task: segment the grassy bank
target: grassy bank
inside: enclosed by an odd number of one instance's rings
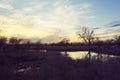
[[[69,57],[65,55],[63,55],[58,52],[54,52],[50,51],[52,52],[46,52],[48,53],[42,52],[38,52],[40,53],[35,52],[29,53],[31,52],[19,53],[20,54],[14,53],[8,53],[12,55],[1,55],[0,58],[0,80],[120,80],[120,59],[118,58],[109,58],[105,61],[98,59],[94,57],[87,57],[83,59],[79,60],[74,60]]]

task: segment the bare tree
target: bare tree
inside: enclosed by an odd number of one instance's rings
[[[95,38],[94,35],[94,30],[90,30],[89,28],[85,27],[83,27],[78,33],[79,38],[84,40],[85,44],[88,44],[88,57],[91,57],[91,44]]]
[[[120,35],[115,35],[114,38],[115,43],[119,46],[120,46]]]
[[[20,42],[24,39],[19,39],[15,37],[11,37],[9,41],[9,44],[15,45],[16,44],[20,44]]]
[[[61,42],[67,45],[68,44],[70,40],[68,38],[64,38]]]
[[[68,43],[69,45],[70,39],[68,38],[63,38],[61,42],[59,43],[64,44],[65,47],[67,47]],[[66,50],[64,56],[68,56],[67,52]]]
[[[85,43],[91,45],[91,44],[95,38],[94,35],[94,30],[90,30],[89,28],[85,27],[84,27],[78,32],[79,38],[83,39]]]
[[[3,36],[0,36],[0,45],[6,44],[7,42],[7,38]]]
[[[7,38],[2,34],[3,32],[2,28],[4,23],[1,23],[0,26],[0,50],[5,51],[5,46],[7,43]]]

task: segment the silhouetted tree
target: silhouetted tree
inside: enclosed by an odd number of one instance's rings
[[[68,45],[70,40],[67,38],[65,38],[61,40],[58,44],[59,45]]]
[[[89,28],[85,27],[83,27],[78,33],[79,38],[81,39],[81,37],[84,41],[86,45],[87,44],[89,48],[88,56],[89,55],[90,57],[91,53],[90,55],[91,50],[89,49],[91,49],[91,45],[94,39],[95,39],[94,34],[94,30],[90,30]]]
[[[2,32],[3,34],[2,25],[3,27],[3,23],[1,23],[0,26],[0,47],[4,52],[5,45],[7,42],[7,38],[4,36],[3,36]]]
[[[17,52],[22,51],[20,49],[20,45],[18,45],[22,43],[20,42],[24,39],[20,39],[15,37],[11,37],[9,40],[9,44],[11,45],[13,50],[11,51]]]
[[[119,47],[120,45],[120,36],[119,35],[115,35],[114,37],[115,41],[115,42]]]
[[[0,39],[0,45],[6,44],[7,42],[7,38],[3,36],[1,36]]]
[[[3,36],[1,36],[0,39],[0,49],[3,51],[5,51],[6,46],[7,42],[7,38]]]
[[[20,44],[20,42],[24,39],[19,39],[15,37],[11,37],[9,40],[9,44],[15,45],[16,44]]]
[[[85,43],[90,45],[93,41],[95,38],[93,35],[94,35],[94,30],[90,30],[89,28],[84,27],[78,32],[79,38],[82,38],[83,39]]]
[[[68,44],[70,40],[68,38],[64,38],[61,42],[62,42],[67,45]]]

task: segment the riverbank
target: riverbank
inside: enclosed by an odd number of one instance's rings
[[[37,53],[35,52],[33,53],[27,52],[19,54],[20,53],[11,53],[11,56],[6,54],[7,55],[2,55],[0,59],[0,80],[119,80],[120,78],[119,73],[120,75],[120,59],[118,58],[110,58],[106,61],[100,60],[102,59],[97,59],[93,57],[89,58],[90,57],[83,58],[85,59],[80,59],[74,60],[70,58],[70,57],[66,55],[62,55],[62,54],[58,52],[51,51],[49,52],[41,52]]]

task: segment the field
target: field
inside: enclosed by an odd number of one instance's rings
[[[0,80],[119,80],[120,78],[120,59],[118,58],[109,58],[105,61],[104,61],[101,59],[96,58],[93,56],[82,59],[74,60],[68,56],[61,54],[57,51],[40,52],[36,51],[23,51],[25,52],[15,53],[16,52],[8,53],[1,53],[0,58]]]

